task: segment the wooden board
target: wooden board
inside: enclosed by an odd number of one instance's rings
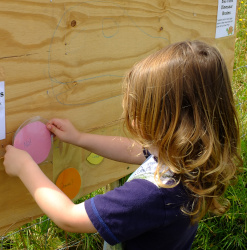
[[[0,214],[0,235],[3,235],[9,231],[13,230],[18,227],[22,225],[35,219],[43,214],[39,208],[34,201],[32,197],[22,183],[18,178],[8,177],[5,173],[2,167],[2,160],[0,160],[0,193],[1,191],[0,206],[1,209]],[[53,173],[52,164],[50,163],[45,165],[41,166],[42,169],[50,179],[52,179]]]
[[[121,84],[122,78],[126,71],[137,61],[167,45],[181,40],[194,39],[202,40],[218,47],[225,58],[230,72],[232,72],[234,56],[235,35],[215,40],[215,36],[218,1],[212,0],[205,1],[199,0],[127,0],[123,1],[117,0],[108,1],[90,0],[86,1],[60,0],[44,0],[8,1],[0,0],[0,66],[3,70],[5,76],[6,94],[6,119],[7,139],[1,141],[0,156],[4,155],[4,146],[12,142],[12,137],[19,126],[26,120],[38,115],[46,119],[57,117],[70,119],[76,127],[84,131],[97,131],[104,134],[112,134],[119,125],[116,125],[122,111],[121,102]],[[9,226],[30,217],[41,214],[36,206],[20,183],[6,176],[0,162],[0,191],[1,195],[0,202],[0,233],[4,234]],[[82,159],[81,167],[83,176],[91,176],[90,182],[86,183],[82,176],[82,189],[80,194],[84,194],[98,187],[121,177],[134,169],[125,170],[127,166],[105,160],[101,165],[96,167],[88,166],[85,159],[88,152],[81,151],[78,156]],[[54,177],[66,166],[58,161],[54,166]],[[73,147],[68,147],[66,158],[70,159],[74,151]],[[45,173],[51,178],[50,162],[44,169]],[[98,127],[107,128],[102,132]],[[76,157],[76,164],[80,162]],[[54,163],[58,160],[55,156]],[[122,167],[123,171],[118,170]]]

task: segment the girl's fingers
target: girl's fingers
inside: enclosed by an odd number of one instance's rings
[[[49,123],[46,125],[46,126],[49,131],[56,135],[58,134],[60,130],[55,126]]]

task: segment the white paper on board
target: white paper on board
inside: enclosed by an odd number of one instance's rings
[[[6,138],[6,134],[5,117],[5,83],[6,82],[2,81],[0,83],[0,140],[2,140]]]
[[[218,0],[218,11],[217,15],[216,32],[215,38],[227,37],[227,36],[235,34],[234,33],[235,26],[236,10],[237,4],[237,0]]]

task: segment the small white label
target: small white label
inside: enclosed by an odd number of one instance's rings
[[[2,140],[6,138],[6,134],[5,117],[5,85],[4,81],[1,81],[0,84],[0,140]]]
[[[218,0],[218,10],[216,27],[216,31],[215,38],[219,38],[228,36],[234,34],[235,23],[236,11],[237,4],[237,0]]]

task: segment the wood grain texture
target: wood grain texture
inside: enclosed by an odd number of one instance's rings
[[[4,155],[4,146],[12,142],[12,138],[15,132],[24,121],[38,115],[46,119],[57,117],[70,119],[76,127],[84,131],[94,131],[105,134],[112,134],[118,127],[117,122],[122,112],[121,101],[121,82],[125,73],[134,63],[167,45],[178,41],[196,39],[205,41],[219,48],[225,59],[231,75],[233,66],[235,35],[215,40],[215,36],[218,2],[214,0],[203,1],[199,0],[113,0],[109,1],[97,0],[79,1],[67,0],[42,0],[8,1],[0,0],[0,67],[3,73],[6,86],[6,120],[7,138],[1,142],[0,155]],[[5,233],[8,226],[27,218],[40,214],[39,210],[29,196],[26,190],[21,188],[21,183],[6,176],[0,162],[0,190],[1,194],[0,227],[1,234]],[[89,152],[82,151],[78,153],[73,147],[69,147],[66,156],[70,160],[67,165],[72,165],[72,155],[76,154],[76,166],[81,166],[82,184],[80,195],[113,181],[119,178],[128,172],[133,171],[134,167],[127,171],[128,166],[106,160],[99,166],[93,167],[89,165],[85,159]],[[54,179],[66,164],[59,162],[55,155],[54,162]],[[44,166],[44,172],[50,176],[50,167]],[[99,127],[106,128],[103,132]]]
[[[14,229],[19,226],[31,221],[37,217],[41,216],[43,213],[36,204],[31,196],[25,187],[22,183],[18,178],[10,177],[6,175],[2,166],[2,160],[0,160],[0,191],[1,195],[0,202],[0,235],[3,235],[9,231]],[[47,163],[49,164],[42,165],[41,168],[52,181],[53,172],[52,163]]]

